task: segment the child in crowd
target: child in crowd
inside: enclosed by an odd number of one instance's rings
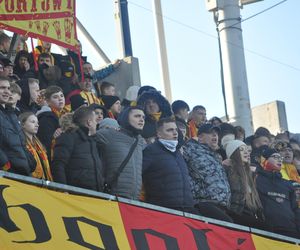
[[[26,146],[28,150],[32,155],[34,158],[36,162],[36,168],[34,172],[32,173],[32,177],[43,179],[51,181],[53,180],[52,177],[49,163],[46,150],[36,135],[39,127],[39,125],[37,117],[31,112],[25,112],[21,114],[20,113],[19,120],[20,120],[23,131],[26,137]]]

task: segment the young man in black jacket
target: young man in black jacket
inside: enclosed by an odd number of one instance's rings
[[[54,154],[52,164],[52,172],[54,181],[61,183],[102,192],[103,183],[102,172],[102,165],[93,136],[96,132],[96,128],[97,124],[95,114],[93,110],[87,107],[81,107],[76,110],[73,116],[73,122],[79,127],[66,132],[60,135],[57,139],[54,150]]]
[[[27,151],[25,143],[25,138],[20,125],[16,116],[13,109],[7,106],[8,100],[11,95],[10,88],[10,84],[8,79],[4,77],[0,77],[0,170],[6,170],[18,174],[26,175],[28,176],[35,170],[36,164],[35,160],[31,157],[29,152]]]
[[[195,203],[193,199],[189,181],[188,169],[184,160],[180,152],[177,147],[178,141],[178,130],[174,118],[163,118],[157,122],[157,138],[155,142],[147,146],[143,152],[143,183],[145,191],[145,201],[157,205],[192,213],[199,213],[194,207]]]

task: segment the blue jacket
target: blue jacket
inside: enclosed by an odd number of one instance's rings
[[[178,150],[173,153],[169,151],[158,141],[156,141],[145,148],[143,152],[143,185],[144,185],[146,201],[153,204],[170,208],[190,208],[194,207],[194,203],[190,187],[187,166],[181,154]]]
[[[298,207],[296,202],[295,193],[291,182],[286,180],[282,179],[281,174],[277,172],[272,172],[266,171],[259,167],[257,170],[256,184],[259,195],[264,209],[265,221],[271,228],[274,232],[279,231],[296,232],[298,231],[300,236],[300,211]]]

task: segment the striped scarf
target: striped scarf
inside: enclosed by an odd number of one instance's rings
[[[188,130],[189,132],[188,137],[190,138],[194,138],[194,139],[198,137],[198,128],[194,120],[190,120],[188,123]]]
[[[283,163],[283,165],[281,171],[283,178],[289,180],[290,180],[300,183],[300,177],[294,164]],[[287,174],[288,179],[286,178],[284,178]]]
[[[39,179],[43,179],[51,181],[53,180],[50,170],[49,162],[48,159],[46,151],[39,140],[35,137],[34,136],[32,141],[30,141],[28,137],[26,140],[26,146],[29,151],[33,156],[36,162],[36,168],[34,172],[32,173],[32,177],[38,178]]]
[[[1,169],[1,170],[6,171],[7,171],[11,168],[11,164],[9,161],[3,165]]]
[[[87,99],[88,105],[90,105],[94,103],[101,105],[104,105],[103,101],[98,98],[94,93],[85,91],[81,91],[80,93],[81,97],[85,99],[86,101]]]
[[[70,107],[66,106],[61,110],[59,110],[55,108],[51,107],[51,111],[58,117],[56,118],[59,118],[63,115],[70,112],[70,110],[71,112]]]

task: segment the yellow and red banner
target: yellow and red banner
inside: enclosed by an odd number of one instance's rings
[[[0,28],[20,34],[50,42],[74,50],[78,44],[77,40],[76,27],[75,0],[0,0]]]
[[[177,250],[181,249],[194,250],[230,250],[234,249],[247,250],[283,250],[293,250],[300,249],[299,246],[268,239],[252,234],[205,223],[201,221],[117,202],[53,191],[27,184],[3,178],[0,178],[0,250],[21,249],[62,249],[66,250],[89,249],[119,249],[123,250],[130,249]]]

